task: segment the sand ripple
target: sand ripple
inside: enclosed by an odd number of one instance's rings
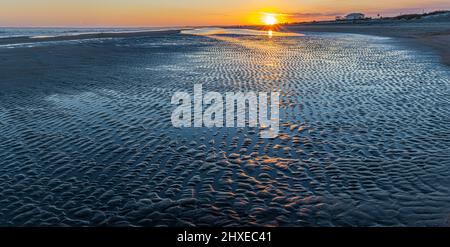
[[[0,49],[0,128],[0,225],[63,226],[105,225],[112,226],[234,226],[245,225],[268,226],[378,226],[423,226],[448,225],[450,196],[450,71],[437,63],[435,55],[415,51],[391,41],[356,35],[313,34],[302,37],[229,36],[225,35],[207,37],[176,34],[158,37],[144,37],[62,44],[49,47]],[[282,95],[281,134],[277,139],[260,139],[257,129],[174,129],[170,122],[172,93],[178,90],[191,91],[194,83],[203,83],[206,91],[280,91]]]

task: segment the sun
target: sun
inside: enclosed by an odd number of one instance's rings
[[[270,14],[266,14],[263,18],[263,20],[264,24],[269,25],[273,25],[277,24],[278,21],[277,20],[275,16],[276,15]]]

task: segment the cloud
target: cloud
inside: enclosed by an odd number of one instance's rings
[[[336,16],[344,16],[348,13],[338,12],[292,12],[290,13],[283,13],[282,15],[293,21],[302,21],[321,20],[334,20]]]
[[[327,13],[313,12],[312,13],[308,12],[296,12],[294,13],[287,13],[283,14],[291,18],[299,18],[304,19],[304,18],[323,17],[332,17],[336,16],[345,15],[345,13],[339,12],[331,12]]]

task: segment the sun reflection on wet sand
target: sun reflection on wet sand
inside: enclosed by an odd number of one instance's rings
[[[192,29],[186,30],[181,31],[182,34],[195,35],[207,36],[214,35],[229,35],[252,36],[267,36],[269,32],[272,36],[305,36],[303,35],[305,34],[288,32],[274,31],[272,29],[266,30],[243,29],[224,28],[200,28],[196,29]]]

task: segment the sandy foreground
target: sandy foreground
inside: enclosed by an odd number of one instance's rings
[[[387,39],[380,39],[372,36],[314,32],[304,36],[188,35],[176,33],[118,38],[88,38],[71,42],[46,42],[0,48],[0,183],[0,226],[449,226],[450,176],[449,86],[450,70],[437,61],[434,53],[420,52]],[[175,92],[192,92],[193,83],[202,83],[204,92],[281,92],[280,135],[273,139],[261,139],[259,128],[176,128],[171,124],[172,97]]]
[[[350,24],[313,24],[291,25],[284,26],[283,28],[293,32],[311,31],[322,32],[330,32],[349,33],[364,34],[400,38],[404,39],[406,41],[411,41],[415,44],[419,44],[420,46],[432,48],[439,53],[442,62],[447,65],[450,65],[450,37],[450,19],[449,21],[435,22],[400,22],[378,23]]]

